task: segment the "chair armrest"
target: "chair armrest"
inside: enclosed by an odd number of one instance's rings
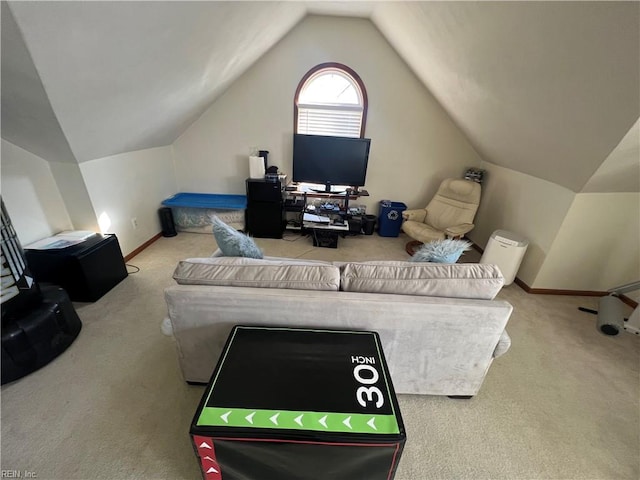
[[[413,209],[411,210],[404,210],[402,213],[403,220],[408,220],[413,221],[420,222],[424,223],[427,215],[427,209]]]
[[[497,358],[502,355],[508,351],[511,345],[511,341],[510,337],[505,329],[502,333],[497,345],[494,350],[493,354],[493,358]]]
[[[474,228],[474,224],[464,223],[466,224],[462,224],[449,227],[444,230],[445,234],[450,237],[461,237],[470,231]]]

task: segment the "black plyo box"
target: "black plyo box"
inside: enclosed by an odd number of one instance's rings
[[[377,333],[360,331],[296,329],[287,328],[235,326],[232,331],[193,419],[190,432],[204,480],[305,480],[318,479],[345,480],[389,480],[394,478],[406,438],[399,408]]]

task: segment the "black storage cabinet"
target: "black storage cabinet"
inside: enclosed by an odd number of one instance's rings
[[[389,480],[394,478],[405,442],[405,431],[378,335],[374,332],[266,327],[234,326],[191,424],[191,437],[204,480],[238,480],[243,479],[276,480]]]
[[[90,237],[81,243],[64,248],[43,250],[25,250],[25,257],[36,280],[41,283],[49,283],[58,285],[65,289],[72,301],[87,302],[93,302],[99,299],[121,281],[128,276],[122,253],[116,235],[112,234],[97,234]]]
[[[284,203],[280,181],[268,181],[264,179],[246,179],[247,204],[246,215],[246,224],[248,233],[252,236],[258,238],[282,238],[284,227]]]

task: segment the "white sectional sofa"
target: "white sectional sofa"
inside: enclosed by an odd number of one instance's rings
[[[482,264],[450,264],[395,262],[332,263],[278,258],[253,259],[236,257],[187,258],[178,264],[173,275],[177,283],[165,290],[171,333],[175,340],[179,363],[186,381],[196,383],[208,382],[231,328],[235,325],[264,325],[315,328],[370,330],[378,332],[397,393],[441,395],[471,397],[477,394],[493,360],[509,349],[510,341],[505,328],[512,311],[510,303],[494,299],[505,282],[497,266]]]

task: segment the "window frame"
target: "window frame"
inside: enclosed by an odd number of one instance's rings
[[[368,108],[368,98],[366,89],[359,75],[351,68],[343,64],[335,62],[327,62],[316,65],[312,68],[303,76],[296,89],[294,97],[294,133],[298,133],[298,115],[299,111],[298,106],[300,93],[309,79],[320,71],[330,69],[339,70],[353,80],[357,86],[362,96],[362,115],[359,138],[364,138]],[[346,106],[344,110],[349,109]]]

